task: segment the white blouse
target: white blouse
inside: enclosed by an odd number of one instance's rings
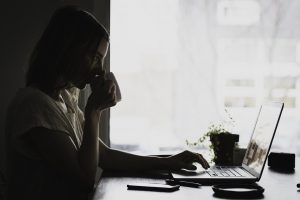
[[[69,92],[65,89],[61,94],[61,102],[56,101],[38,89],[30,87],[27,87],[19,90],[10,105],[7,111],[6,126],[5,132],[6,136],[6,141],[8,172],[8,194],[14,199],[67,199],[86,199],[85,194],[82,194],[78,188],[65,180],[48,167],[44,162],[39,154],[26,139],[26,133],[31,129],[35,127],[42,127],[53,130],[57,130],[62,134],[67,134],[74,145],[75,150],[79,150],[82,141],[84,117],[76,102],[73,101]]]

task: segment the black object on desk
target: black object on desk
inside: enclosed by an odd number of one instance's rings
[[[286,153],[280,152],[282,153],[271,152],[268,157],[268,166],[275,169],[280,170],[294,170],[295,166],[295,154],[290,153]]]
[[[171,185],[155,183],[136,183],[134,184],[128,184],[127,187],[128,190],[135,190],[152,191],[168,192],[172,192],[178,190],[180,186],[178,185]]]
[[[213,187],[212,188],[215,193],[215,196],[222,198],[258,198],[263,196],[264,188],[256,184],[219,184],[217,185],[213,185]]]
[[[166,182],[167,184],[172,185],[177,185],[189,187],[199,188],[201,185],[201,184],[194,182],[186,181],[182,181],[171,179],[167,179]]]

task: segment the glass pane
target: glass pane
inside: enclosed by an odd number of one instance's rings
[[[110,134],[112,146],[126,150],[150,153],[157,153],[163,151],[174,151],[187,148],[186,141],[195,141],[205,133],[211,123],[221,123],[229,120],[228,113],[233,119],[234,125],[229,128],[231,132],[240,134],[240,146],[246,146],[252,131],[258,111],[259,105],[266,100],[279,101],[284,101],[286,105],[273,145],[274,149],[293,152],[300,151],[299,101],[300,49],[299,41],[300,35],[300,26],[297,26],[300,4],[297,0],[281,1],[274,3],[270,0],[261,1],[251,0],[192,0],[188,1],[180,0],[111,0],[111,70],[115,73],[122,91],[122,101],[115,107],[111,109],[111,130]]]

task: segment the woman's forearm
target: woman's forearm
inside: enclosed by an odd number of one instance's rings
[[[83,138],[81,146],[79,152],[79,163],[81,167],[85,173],[85,178],[87,181],[89,186],[94,184],[94,182],[97,168],[99,156],[99,144],[97,140],[97,139],[99,135],[99,119],[100,115],[102,114],[96,111],[92,111],[90,112],[86,112],[85,117],[85,121]]]
[[[129,171],[144,171],[153,170],[166,169],[166,159],[161,157],[151,156],[142,156],[129,153],[110,148],[106,146],[100,140],[99,145],[100,149],[99,156],[99,165],[102,169],[107,170]]]
[[[138,171],[161,170],[177,170],[184,169],[191,170],[195,170],[198,168],[194,164],[195,162],[201,164],[203,168],[208,169],[209,165],[205,158],[199,153],[191,152],[186,150],[176,154],[167,157],[149,156],[142,156],[129,153],[109,148],[99,139],[99,165],[102,169],[107,170],[130,171]]]

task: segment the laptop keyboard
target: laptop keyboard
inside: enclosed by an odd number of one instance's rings
[[[208,174],[213,177],[241,177],[242,175],[238,172],[237,168],[228,167],[224,167],[216,166],[217,167],[213,167],[208,170],[207,171]]]

